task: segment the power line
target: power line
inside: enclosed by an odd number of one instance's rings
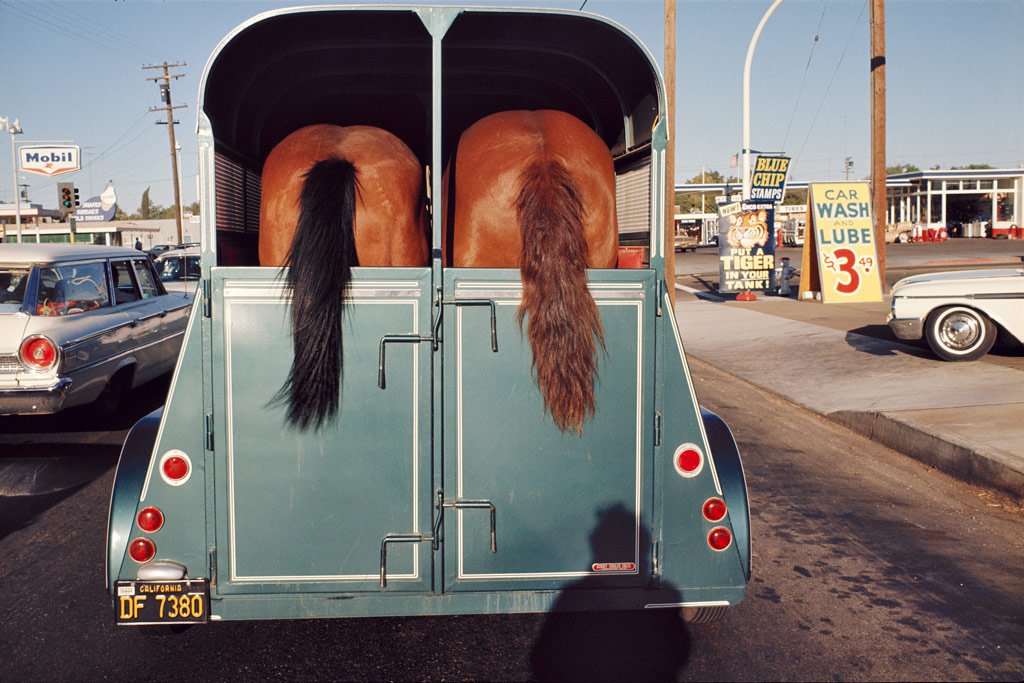
[[[823,0],[822,7],[822,12],[805,68],[800,84],[797,96],[794,102],[793,110],[790,119],[780,150],[785,151],[788,138],[798,108],[802,93],[813,57],[817,45],[819,41],[822,26],[827,6],[826,2]]]
[[[794,162],[798,161],[807,142],[826,99],[841,65],[849,48],[851,42],[856,29],[859,25],[865,9],[869,0],[865,0],[860,12],[852,28],[846,44],[831,78],[823,94],[820,102],[810,125],[806,136],[802,144],[798,153],[794,158]]]

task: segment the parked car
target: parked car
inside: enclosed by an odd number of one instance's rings
[[[154,264],[165,288],[170,292],[179,292],[194,295],[198,281],[201,275],[201,252],[198,246],[188,246],[184,248],[165,251],[156,258]]]
[[[161,254],[169,250],[177,248],[174,244],[157,244],[144,252],[149,255],[151,259],[154,259]]]
[[[1000,330],[1018,342],[1024,342],[1024,268],[959,271],[918,275],[902,279],[893,286],[891,310],[888,319],[889,325],[899,339],[919,339],[923,336],[935,354],[947,361],[975,360],[986,354],[992,347]]]
[[[0,415],[54,413],[76,405],[95,403],[99,414],[114,414],[125,391],[174,369],[193,297],[166,292],[147,254],[129,248],[66,244],[0,244]]]

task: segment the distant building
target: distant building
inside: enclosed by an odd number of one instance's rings
[[[70,222],[60,222],[61,212],[44,209],[37,205],[20,206],[22,242],[61,243],[88,243],[115,246],[133,246],[138,239],[143,243],[143,248],[147,250],[158,244],[178,244],[175,219],[143,220],[128,220],[104,222],[77,222],[75,232],[71,232]],[[0,204],[0,242],[17,242],[17,237],[14,204]],[[183,242],[199,242],[199,216],[190,216],[182,219]]]
[[[1024,169],[923,170],[921,171],[887,176],[887,224],[909,223],[947,228],[952,236],[979,237],[1002,234],[1013,226],[1024,226]],[[727,195],[737,199],[741,189],[739,183],[719,184],[680,184],[675,187],[676,194],[707,194],[723,198]],[[786,190],[806,190],[808,182],[791,182]],[[712,202],[708,201],[707,213],[698,217],[709,219],[715,216]],[[691,216],[687,219],[694,220],[699,216]]]

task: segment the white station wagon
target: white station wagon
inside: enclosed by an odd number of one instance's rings
[[[992,347],[1000,330],[1018,342],[1024,342],[1024,268],[959,271],[917,275],[899,280],[891,290],[892,300],[888,323],[898,338],[911,340],[925,338],[935,354],[947,361],[975,360],[986,354]]]
[[[0,244],[0,415],[54,413],[73,406],[95,402],[98,414],[110,415],[116,412],[124,392],[174,369],[193,296],[166,292],[147,254],[130,248],[66,244]]]

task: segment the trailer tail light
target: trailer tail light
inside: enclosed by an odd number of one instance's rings
[[[178,450],[171,450],[164,454],[161,459],[159,467],[161,476],[167,484],[174,486],[179,486],[185,483],[189,479],[192,470],[191,461],[188,455],[182,451]]]
[[[138,526],[145,532],[152,533],[158,530],[162,527],[164,520],[162,512],[158,508],[152,507],[147,507],[140,511],[137,517]]]
[[[33,336],[24,340],[20,348],[19,354],[23,363],[28,369],[38,371],[48,370],[56,364],[58,357],[57,348],[51,340],[43,336]]]
[[[673,456],[673,464],[676,470],[679,475],[688,478],[695,477],[703,469],[704,458],[703,454],[699,447],[691,443],[679,445]]]
[[[131,558],[137,562],[142,563],[149,561],[155,556],[156,550],[155,544],[149,538],[136,538],[129,546],[129,554]]]
[[[732,536],[730,531],[724,527],[715,527],[708,535],[708,543],[711,548],[717,551],[721,551],[726,549],[730,545]]]
[[[719,522],[724,518],[727,511],[727,507],[725,501],[719,498],[709,498],[704,504],[702,510],[705,519],[711,522]]]

